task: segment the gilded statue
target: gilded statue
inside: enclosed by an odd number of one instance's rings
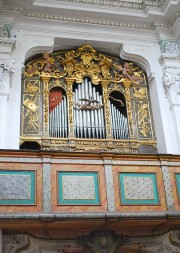
[[[141,77],[142,71],[140,71],[139,67],[133,66],[135,65],[131,62],[126,62],[122,65],[115,65],[115,68],[116,66],[118,72],[114,72],[116,73],[116,79],[120,79],[119,82],[128,81],[132,81],[130,82],[134,83],[138,84],[140,80],[142,80],[145,78]]]

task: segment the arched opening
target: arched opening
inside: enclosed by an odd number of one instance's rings
[[[63,138],[67,138],[68,134],[68,126],[67,107],[67,98],[65,92],[62,88],[58,87],[55,87],[51,89],[49,95],[49,133],[50,137]]]

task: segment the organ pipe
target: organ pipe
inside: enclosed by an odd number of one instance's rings
[[[110,101],[109,101],[111,117],[111,125],[112,135],[114,139],[127,139],[129,135],[128,126],[128,122],[126,117],[120,112],[119,108],[118,108]]]
[[[85,78],[81,84],[78,84],[73,93],[73,97],[74,133],[77,138],[92,138],[101,139],[105,138],[105,121],[104,108],[102,96],[87,78]],[[51,111],[49,117],[49,132],[51,137],[60,138],[68,138],[68,126],[67,103],[67,99],[65,95],[59,102]],[[110,115],[111,123],[111,130],[113,139],[127,139],[129,135],[128,124],[127,118],[121,112],[119,107],[114,104],[112,100],[109,100]]]
[[[92,84],[87,78],[85,78],[82,84],[78,84],[78,85],[74,92],[74,115],[79,118],[76,118],[74,121],[75,136],[78,138],[105,138],[105,126],[104,121],[103,104],[102,97]],[[88,104],[89,108],[87,109],[83,108]],[[94,108],[93,107],[93,106],[97,107],[97,109],[93,109],[91,110],[90,107]],[[78,130],[80,127],[80,131]],[[79,105],[80,107],[76,106]]]
[[[67,100],[65,96],[63,96],[62,101],[58,104],[56,106],[50,113],[49,118],[49,132],[51,137],[60,138],[67,138],[68,134],[67,114]]]

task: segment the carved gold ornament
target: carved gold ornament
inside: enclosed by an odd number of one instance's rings
[[[138,124],[140,131],[141,134],[145,137],[147,137],[147,134],[151,133],[151,129],[149,125],[150,121],[148,113],[149,113],[148,107],[148,103],[146,102],[144,102],[140,101],[140,103],[139,101],[137,105],[138,107],[137,118]]]
[[[38,107],[39,107],[37,103],[38,103],[39,97],[35,95],[26,95],[24,98],[24,102],[23,104],[25,108],[26,108],[24,112],[24,116],[23,118],[26,126],[25,128],[25,132],[28,133],[37,133],[39,129],[39,116],[37,112]]]
[[[98,53],[90,45],[86,45],[75,50],[72,50],[53,57],[46,53],[39,59],[30,63],[26,65],[25,76],[30,77],[37,75],[47,75],[54,78],[61,78],[66,77],[74,79],[76,83],[81,83],[85,76],[89,76],[93,84],[97,85],[103,80],[107,80],[110,82],[118,83],[122,83],[125,81],[131,81],[131,83],[138,84],[142,80],[144,80],[143,71],[132,63],[130,62],[125,62],[123,65],[119,64],[103,54]]]
[[[87,110],[91,111],[98,110],[102,108],[103,108],[104,105],[100,105],[98,101],[93,99],[91,96],[90,99],[78,99],[81,101],[85,102],[85,104],[78,103],[74,103],[74,108],[75,108],[79,110]]]
[[[143,99],[147,98],[147,88],[143,87],[141,88],[133,88],[133,92],[135,92],[133,94],[135,98]]]

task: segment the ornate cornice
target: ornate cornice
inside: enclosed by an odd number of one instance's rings
[[[65,22],[75,23],[79,23],[88,24],[105,26],[116,27],[130,28],[137,29],[154,30],[154,26],[153,25],[149,25],[134,23],[119,22],[107,21],[98,20],[92,19],[79,18],[60,16],[50,15],[42,13],[27,12],[23,12],[22,15],[29,18],[33,18],[49,20],[53,20]]]
[[[86,17],[87,18],[79,18],[72,16],[64,16],[53,14],[46,13],[42,12],[37,12],[25,9],[21,7],[7,4],[4,0],[3,5],[4,11],[13,12],[18,12],[23,16],[27,18],[33,18],[45,20],[49,20],[65,22],[70,23],[77,23],[86,24],[99,25],[113,27],[117,27],[137,29],[150,30],[154,30],[157,28],[164,28],[166,29],[171,28],[179,16],[179,14],[175,15],[168,23],[155,22],[150,24],[130,22],[123,21],[123,20],[119,22],[115,21],[95,19]],[[157,9],[157,7],[162,7],[166,3],[170,1],[170,0],[155,1],[151,0],[142,0],[142,3],[138,3],[133,1],[120,1],[116,0],[112,1],[108,0],[103,0],[99,1],[95,0],[62,0],[55,4],[59,5],[64,2],[69,3],[86,5],[86,7],[89,5],[100,6],[115,7],[120,10],[120,8],[126,8],[145,11],[146,7],[152,7]],[[36,2],[36,6],[40,2],[43,7],[43,1],[44,3],[48,2],[44,0],[40,0]]]
[[[143,10],[147,7],[149,6],[152,7],[162,7],[165,1],[155,0],[143,0],[140,2],[132,1],[134,0],[125,1],[113,0],[115,1],[107,0],[62,0],[58,2],[62,2],[68,3],[87,4],[92,5],[109,6],[114,7],[125,8],[134,9]],[[47,1],[43,1],[43,0],[41,1],[36,1],[44,3],[43,2],[47,3]]]

